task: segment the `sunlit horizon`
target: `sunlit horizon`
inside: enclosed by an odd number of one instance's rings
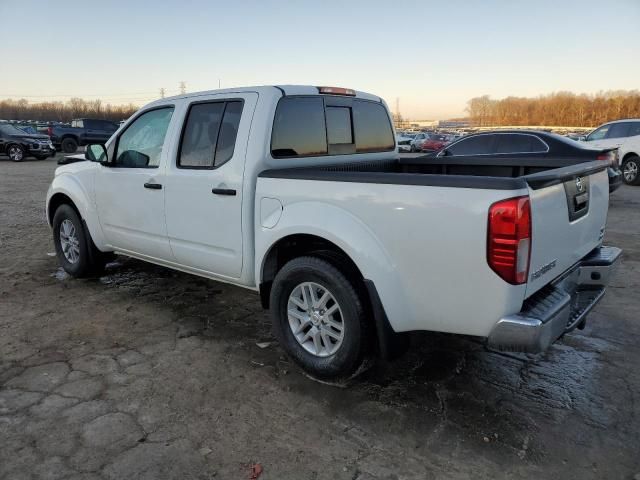
[[[0,76],[0,98],[26,99],[31,103],[79,98],[114,104],[144,104],[160,97],[161,87],[167,96],[178,94],[184,80],[187,92],[256,85],[301,84],[343,86],[373,93],[385,99],[391,110],[411,119],[434,120],[466,116],[467,100],[484,94],[498,100],[509,96],[532,97],[563,91],[592,95],[605,90],[637,90],[640,71],[635,33],[640,22],[640,2],[629,0],[610,1],[606,8],[615,12],[615,22],[603,29],[602,4],[591,1],[571,2],[520,2],[492,1],[470,5],[441,2],[348,2],[323,2],[247,1],[230,4],[199,0],[187,6],[175,1],[165,5],[117,0],[96,6],[76,0],[65,2],[65,10],[41,0],[26,0],[18,4],[0,3],[0,17],[29,18],[29,28],[38,35],[26,35],[20,22],[3,24],[0,41],[7,51],[20,52],[13,67]],[[69,25],[66,11],[74,11],[78,20]]]

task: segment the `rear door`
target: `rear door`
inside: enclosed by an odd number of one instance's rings
[[[591,251],[602,243],[607,217],[609,198],[609,182],[606,167],[602,162],[595,161],[547,171],[525,177],[529,183],[531,207],[532,238],[527,296],[535,292],[568,269]]]
[[[240,94],[210,95],[194,98],[185,106],[182,129],[177,147],[171,156],[166,183],[166,219],[168,238],[176,260],[182,265],[204,272],[231,278],[239,278],[242,270],[242,211],[244,166],[251,121],[258,94],[249,92]]]

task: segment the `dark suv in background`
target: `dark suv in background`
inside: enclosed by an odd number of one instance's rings
[[[13,125],[6,123],[0,123],[0,154],[8,155],[10,159],[17,162],[22,160],[28,156],[32,156],[40,160],[43,160],[50,156],[55,156],[55,150],[48,136],[40,134],[31,134]]]
[[[68,153],[75,153],[79,146],[83,146],[94,143],[104,144],[119,127],[117,123],[106,120],[82,118],[73,120],[70,126],[53,126],[49,127],[47,133],[51,139],[56,149]]]

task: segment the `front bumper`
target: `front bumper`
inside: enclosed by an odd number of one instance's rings
[[[542,352],[564,334],[584,324],[587,315],[604,296],[607,285],[622,251],[615,247],[598,247],[566,273],[530,297],[526,299],[520,312],[500,319],[493,328],[488,338],[487,344],[491,348],[503,351],[514,351],[532,353]]]

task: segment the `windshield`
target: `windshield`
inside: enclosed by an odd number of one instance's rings
[[[24,135],[27,133],[24,131],[19,129],[12,125],[8,124],[2,124],[4,125],[0,125],[0,131],[3,133],[10,135]]]

